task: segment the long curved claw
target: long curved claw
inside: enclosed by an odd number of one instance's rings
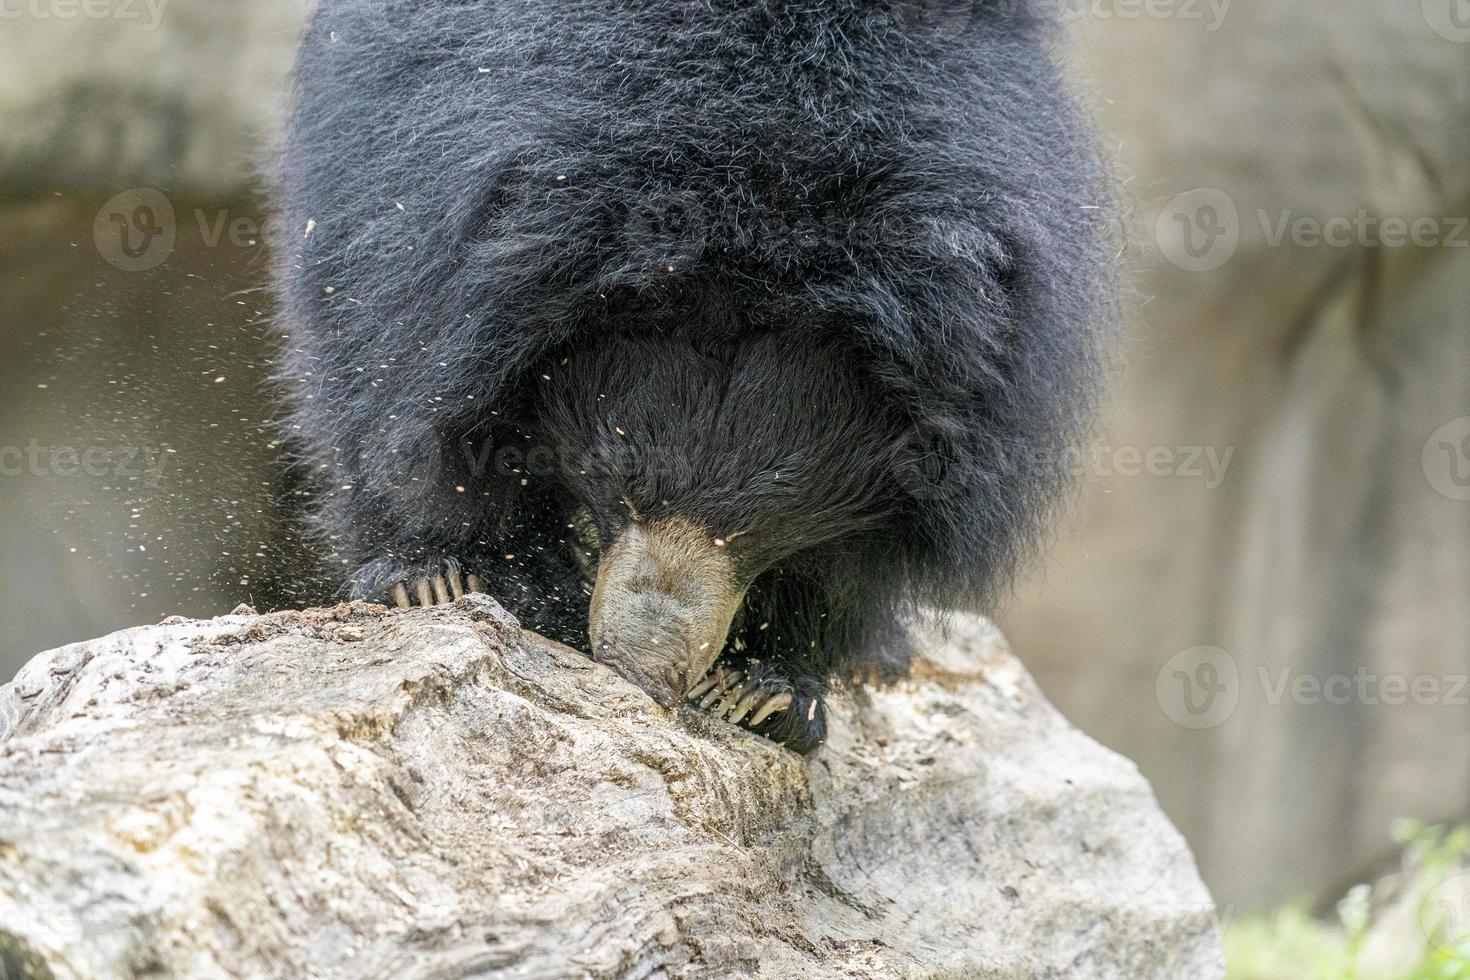
[[[743,672],[735,671],[726,675],[721,667],[717,675],[717,682],[715,688],[708,693],[698,704],[702,709],[707,710],[718,700],[722,699],[725,693],[731,686],[739,683],[743,677]]]
[[[750,719],[749,726],[753,728],[758,726],[774,714],[789,708],[793,701],[792,695],[786,691],[769,698],[766,702]]]
[[[446,575],[449,589],[452,599],[458,599],[464,595],[464,587],[461,575],[461,569],[459,563],[453,559],[447,559],[446,564]]]
[[[739,724],[750,711],[766,700],[765,694],[757,687],[749,693],[736,704],[727,720],[733,724]]]
[[[686,699],[695,702],[718,683],[718,679],[714,674],[707,675],[697,684],[686,693]]]

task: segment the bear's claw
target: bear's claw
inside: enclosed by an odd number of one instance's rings
[[[459,598],[467,592],[479,593],[484,591],[483,584],[475,574],[463,575],[459,563],[453,559],[445,559],[441,570],[433,574],[420,576],[409,581],[398,581],[390,588],[390,594],[395,605],[400,609],[423,608],[448,604]]]

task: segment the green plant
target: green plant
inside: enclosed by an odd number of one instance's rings
[[[1402,870],[1373,885],[1357,885],[1338,903],[1336,922],[1318,919],[1299,906],[1287,907],[1267,916],[1250,917],[1229,923],[1223,936],[1231,980],[1470,980],[1470,827],[1442,828],[1406,820],[1395,827],[1393,836],[1403,848]]]

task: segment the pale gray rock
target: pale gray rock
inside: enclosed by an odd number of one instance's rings
[[[1223,975],[1212,906],[1187,849],[1133,766],[1072,729],[1045,700],[989,623],[963,617],[905,685],[835,704],[832,742],[811,762],[696,713],[670,713],[599,664],[519,629],[493,600],[472,595],[450,608],[400,613],[360,604],[310,612],[167,621],[37,656],[0,693],[0,975],[66,978],[151,977],[938,977],[1205,980]]]

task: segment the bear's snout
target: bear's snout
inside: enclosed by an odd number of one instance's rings
[[[688,689],[692,658],[689,637],[697,629],[688,609],[672,598],[656,594],[635,595],[625,608],[613,610],[611,616],[602,616],[589,630],[593,659],[609,666],[626,679],[636,684],[666,708],[673,706]]]
[[[742,596],[735,587],[728,557],[713,541],[713,536],[685,520],[632,525],[607,549],[600,562],[589,612],[589,636],[593,658],[602,661],[667,707],[677,704],[697,678],[703,677],[721,651]]]

